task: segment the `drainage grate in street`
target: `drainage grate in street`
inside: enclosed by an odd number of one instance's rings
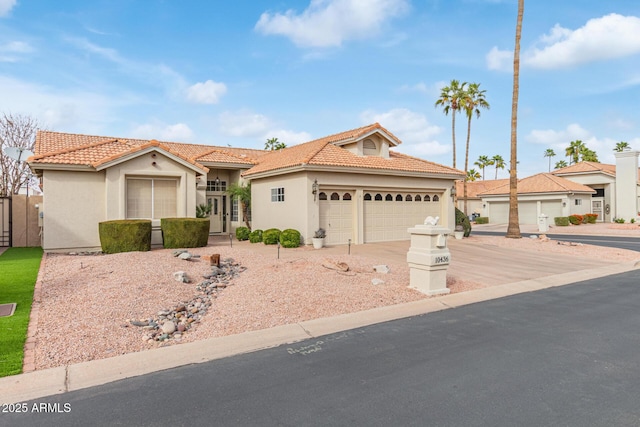
[[[8,304],[0,304],[0,317],[8,317],[13,315],[16,307],[16,303],[10,303]]]

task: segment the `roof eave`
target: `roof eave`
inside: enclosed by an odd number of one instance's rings
[[[460,179],[464,175],[449,173],[436,173],[432,172],[410,171],[372,168],[347,166],[316,165],[310,164],[300,164],[293,166],[245,175],[243,177],[249,179],[258,179],[268,177],[276,176],[289,173],[303,171],[329,172],[344,173],[353,173],[371,175],[381,175],[398,176],[399,171],[404,176],[412,177],[431,178],[448,179],[453,180]]]
[[[197,173],[205,175],[208,173],[209,169],[203,166],[202,168],[160,147],[156,146],[151,146],[125,154],[115,159],[102,163],[96,165],[94,170],[99,171],[104,170],[116,165],[153,152],[157,152],[184,166],[185,167],[190,169]]]

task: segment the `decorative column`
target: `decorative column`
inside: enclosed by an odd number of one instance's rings
[[[437,220],[427,218],[424,225],[417,225],[407,230],[411,235],[411,245],[406,258],[410,268],[410,282],[409,287],[431,296],[432,295],[448,294],[451,290],[447,288],[446,279],[446,274],[450,261],[450,253],[447,246],[447,236],[452,233],[450,229],[437,225]],[[435,224],[428,223],[435,222]]]

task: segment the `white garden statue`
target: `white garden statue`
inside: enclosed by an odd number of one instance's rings
[[[437,215],[435,218],[431,216],[429,216],[425,219],[424,224],[425,225],[430,225],[434,226],[438,224],[439,218]]]

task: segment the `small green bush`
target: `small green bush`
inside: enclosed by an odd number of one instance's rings
[[[248,240],[250,237],[250,231],[248,227],[241,226],[236,228],[236,236],[237,240],[242,241]]]
[[[568,226],[569,224],[569,217],[555,217],[554,220],[555,225],[558,226]]]
[[[281,232],[279,240],[281,245],[286,248],[294,248],[299,246],[301,242],[301,236],[300,232],[294,229],[286,229]]]
[[[259,229],[255,230],[253,230],[249,235],[249,241],[252,243],[257,243],[262,242],[263,236],[263,230]]]
[[[573,214],[575,215],[571,215],[568,217],[569,221],[572,225],[580,225],[583,221],[583,216],[581,215]]]
[[[270,228],[272,229],[265,230],[262,235],[262,240],[265,245],[273,245],[278,243],[280,238],[281,230],[274,228]]]
[[[468,237],[470,234],[472,229],[471,224],[468,217],[462,211],[457,208],[456,207],[455,214],[455,221],[456,225],[463,225],[464,237]]]
[[[588,213],[584,215],[584,222],[590,224],[595,224],[598,217],[598,214]]]
[[[630,221],[631,224],[634,224],[636,222],[635,218],[631,218]]]
[[[612,220],[616,223],[620,223],[621,224],[625,223],[625,219],[623,218],[614,218],[614,220]]]
[[[476,217],[475,221],[477,225],[478,224],[488,224],[489,222],[489,218],[487,217]]]
[[[99,234],[102,251],[107,254],[136,251],[149,251],[151,248],[151,220],[113,220],[99,223]]]
[[[210,222],[209,218],[161,218],[161,226],[164,248],[183,248],[202,247],[207,246],[209,234]]]

